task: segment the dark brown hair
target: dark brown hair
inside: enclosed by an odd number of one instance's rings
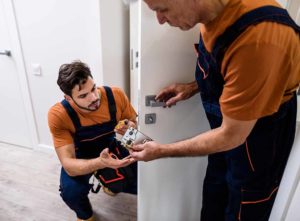
[[[61,90],[67,95],[72,96],[72,89],[77,85],[79,85],[79,89],[81,89],[81,85],[85,83],[88,78],[89,77],[93,78],[91,74],[90,68],[84,63],[80,61],[75,61],[69,64],[64,64],[60,66],[59,73],[57,81],[57,83]]]

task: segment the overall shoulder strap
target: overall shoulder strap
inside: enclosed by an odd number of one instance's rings
[[[81,127],[80,121],[78,116],[74,109],[73,109],[69,103],[66,99],[65,99],[61,101],[61,103],[67,112],[73,123],[75,128],[76,129],[80,127]]]
[[[106,92],[107,97],[109,106],[109,109],[111,120],[115,122],[116,123],[117,123],[116,118],[116,111],[117,113],[116,105],[113,93],[110,87],[106,86],[104,86],[104,88]]]
[[[222,61],[226,50],[237,37],[250,26],[266,21],[274,22],[286,25],[291,27],[300,34],[300,28],[293,20],[285,9],[273,6],[265,6],[253,10],[241,16],[234,24],[227,28],[225,32],[217,38],[216,42],[212,51],[212,54],[216,59],[218,63]]]

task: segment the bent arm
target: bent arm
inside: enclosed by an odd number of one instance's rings
[[[169,144],[159,144],[155,142],[148,142],[144,144],[134,145],[131,149],[131,156],[136,160],[148,161],[160,158],[167,157],[195,156],[201,156],[215,153],[230,150],[235,148],[244,143],[246,139],[249,135],[253,128],[257,120],[245,121],[241,121],[232,119],[224,115],[222,125],[218,128],[211,130],[189,139]]]
[[[108,168],[116,169],[121,167],[125,167],[136,161],[129,156],[122,159],[119,159],[111,156],[109,152],[108,147],[102,150],[99,157],[92,159],[77,159],[75,156],[75,151],[74,144],[70,144],[55,149],[56,150],[58,157],[63,167],[70,176],[76,176],[88,174],[93,172],[99,169]]]
[[[163,145],[160,149],[162,157],[173,156],[194,156],[205,155],[225,151],[233,149],[244,143],[246,139],[249,135],[253,128],[257,120],[245,121],[235,120],[230,118],[226,116],[223,116],[223,121],[221,126],[215,129],[211,130],[189,139],[175,143]]]
[[[75,149],[74,144],[69,144],[61,147],[55,148],[57,155],[63,167],[68,174],[68,175],[72,176],[76,176],[88,174],[100,169],[104,168],[105,166],[102,161],[100,157],[92,159],[76,159],[75,153]]]

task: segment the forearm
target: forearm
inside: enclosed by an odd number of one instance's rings
[[[187,84],[190,86],[191,93],[194,95],[199,92],[199,90],[198,85],[196,80]]]
[[[244,141],[239,138],[241,137],[234,135],[236,134],[226,132],[222,127],[220,127],[201,134],[192,138],[182,141],[177,142],[175,143],[162,145],[159,149],[160,153],[159,152],[160,157],[169,157],[190,156],[201,156],[233,149],[243,143]]]
[[[85,159],[67,158],[69,159],[65,159],[63,163],[62,161],[63,166],[67,173],[71,176],[76,176],[89,174],[99,169],[105,168],[106,167],[102,161],[101,162],[101,158],[89,159]]]
[[[143,144],[134,145],[132,148],[131,155],[135,160],[139,160],[148,161],[160,158],[169,157],[192,156],[201,156],[229,150],[235,148],[244,143],[247,138],[255,125],[257,120],[243,121],[235,120],[223,115],[223,121],[221,126],[217,128],[201,134],[192,138],[174,143],[168,144],[161,144],[154,142],[147,142]]]

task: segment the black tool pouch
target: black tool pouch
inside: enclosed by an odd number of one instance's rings
[[[137,184],[137,164],[136,162],[128,166],[116,169],[109,168],[105,168],[95,171],[94,175],[98,181],[102,184],[100,185],[108,188],[108,189],[114,193],[124,192],[128,192],[128,190],[132,190],[132,188],[136,188]],[[113,140],[115,141],[110,145],[109,149],[112,157],[115,158],[121,159],[129,155],[129,153],[117,140]],[[100,188],[96,188],[96,190],[92,190],[92,192],[98,192]],[[132,192],[136,192],[136,190],[135,191]]]

